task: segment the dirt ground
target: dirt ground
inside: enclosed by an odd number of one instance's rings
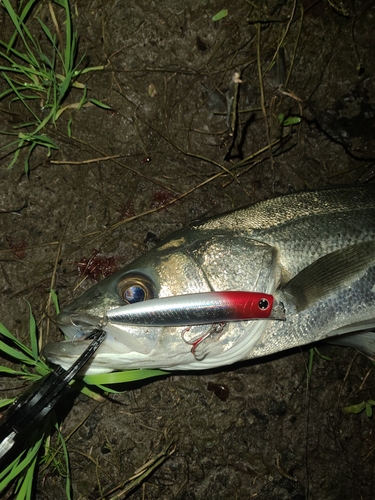
[[[153,241],[195,220],[280,194],[306,189],[374,181],[375,135],[375,31],[375,6],[372,0],[263,1],[255,0],[126,1],[72,0],[73,23],[80,36],[79,52],[89,66],[105,65],[105,70],[83,78],[92,96],[112,106],[111,112],[94,106],[67,113],[48,132],[60,147],[47,159],[45,149],[34,150],[29,177],[24,174],[22,153],[19,162],[8,171],[9,157],[2,156],[0,172],[0,322],[22,339],[28,335],[28,299],[39,322],[43,344],[62,337],[54,323],[55,313],[48,301],[48,288],[55,288],[63,307],[102,277],[153,247]],[[373,500],[375,496],[375,418],[343,413],[342,407],[375,398],[374,363],[349,349],[319,346],[319,351],[331,360],[315,355],[311,379],[307,379],[308,348],[207,373],[182,373],[129,386],[102,404],[80,395],[63,410],[71,409],[62,425],[62,434],[68,437],[74,499],[112,498],[143,464],[161,462],[144,482],[118,498],[198,500],[206,499],[309,500]],[[37,480],[37,499],[66,499],[63,472],[52,467]],[[0,129],[9,130],[28,119],[19,106],[0,101]],[[227,386],[230,396],[224,401],[207,388],[209,382]],[[52,27],[47,3],[42,3],[37,15]],[[10,396],[11,381],[0,378],[0,396]],[[216,23],[211,17],[225,7],[229,15]],[[2,33],[11,33],[6,15],[1,13]],[[300,124],[288,125],[283,119],[302,116]],[[67,119],[73,118],[72,137],[67,137]],[[67,102],[77,102],[78,91],[73,91]],[[0,135],[1,146],[10,141],[8,136]],[[29,20],[36,30],[36,19]]]

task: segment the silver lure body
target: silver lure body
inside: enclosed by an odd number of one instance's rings
[[[232,321],[262,319],[285,320],[285,314],[282,306],[274,302],[272,295],[249,292],[228,291],[226,292],[210,292],[172,296],[138,302],[110,310],[104,320],[106,324],[112,323],[142,326],[187,326],[227,322]]]
[[[106,325],[107,338],[92,360],[87,373],[101,373],[119,369],[152,368],[197,370],[227,365],[240,360],[258,357],[328,338],[338,343],[355,347],[370,355],[375,355],[375,336],[367,330],[375,328],[375,190],[373,185],[299,193],[269,200],[191,226],[174,234],[125,268],[94,286],[73,302],[58,316],[59,325],[70,340],[47,345],[43,353],[52,362],[68,368],[83,351],[89,342],[83,338],[112,309],[123,306],[127,291],[137,286],[144,287],[146,299],[221,290],[247,290],[272,294],[285,308],[286,322],[264,320],[227,323],[220,332],[212,336],[203,358],[198,360],[190,348],[195,339],[207,336],[207,324],[185,327],[144,327],[115,324]]]

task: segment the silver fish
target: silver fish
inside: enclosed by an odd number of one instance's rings
[[[43,354],[52,362],[68,368],[91,342],[85,339],[89,332],[102,322],[110,310],[146,299],[214,291],[246,290],[272,294],[285,310],[286,321],[241,321],[210,325],[176,326],[133,326],[108,322],[104,327],[107,338],[91,361],[87,373],[101,373],[117,370],[140,368],[158,368],[170,370],[199,370],[232,364],[236,361],[258,357],[326,339],[338,344],[352,346],[371,356],[375,356],[375,307],[375,186],[368,186],[298,193],[269,200],[198,223],[175,233],[128,266],[94,286],[73,302],[58,317],[58,323],[69,340],[47,344]]]

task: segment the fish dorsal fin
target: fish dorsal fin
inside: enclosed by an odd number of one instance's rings
[[[291,298],[295,305],[298,312],[306,309],[316,302],[333,293],[337,290],[346,286],[349,286],[352,281],[375,263],[375,242],[371,241],[367,242],[362,242],[333,252],[320,258],[304,269],[293,278],[282,288],[283,292]]]

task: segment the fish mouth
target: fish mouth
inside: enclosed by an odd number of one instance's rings
[[[62,342],[53,342],[47,345],[44,349],[44,354],[47,359],[55,364],[59,364],[65,368],[67,366],[80,355],[90,342],[89,337],[93,330],[100,329],[106,331],[107,337],[96,353],[87,366],[100,364],[100,358],[115,358],[119,355],[142,356],[148,356],[157,343],[159,335],[159,329],[142,328],[126,325],[110,325],[103,317],[80,311],[76,311],[67,309],[61,312],[57,317],[57,323],[65,336],[66,340]],[[105,371],[113,371],[109,369]]]
[[[102,327],[103,323],[103,319],[97,316],[91,315],[84,313],[79,313],[71,311],[62,311],[57,317],[57,324],[62,330],[68,338],[80,338],[86,335],[94,329]]]

